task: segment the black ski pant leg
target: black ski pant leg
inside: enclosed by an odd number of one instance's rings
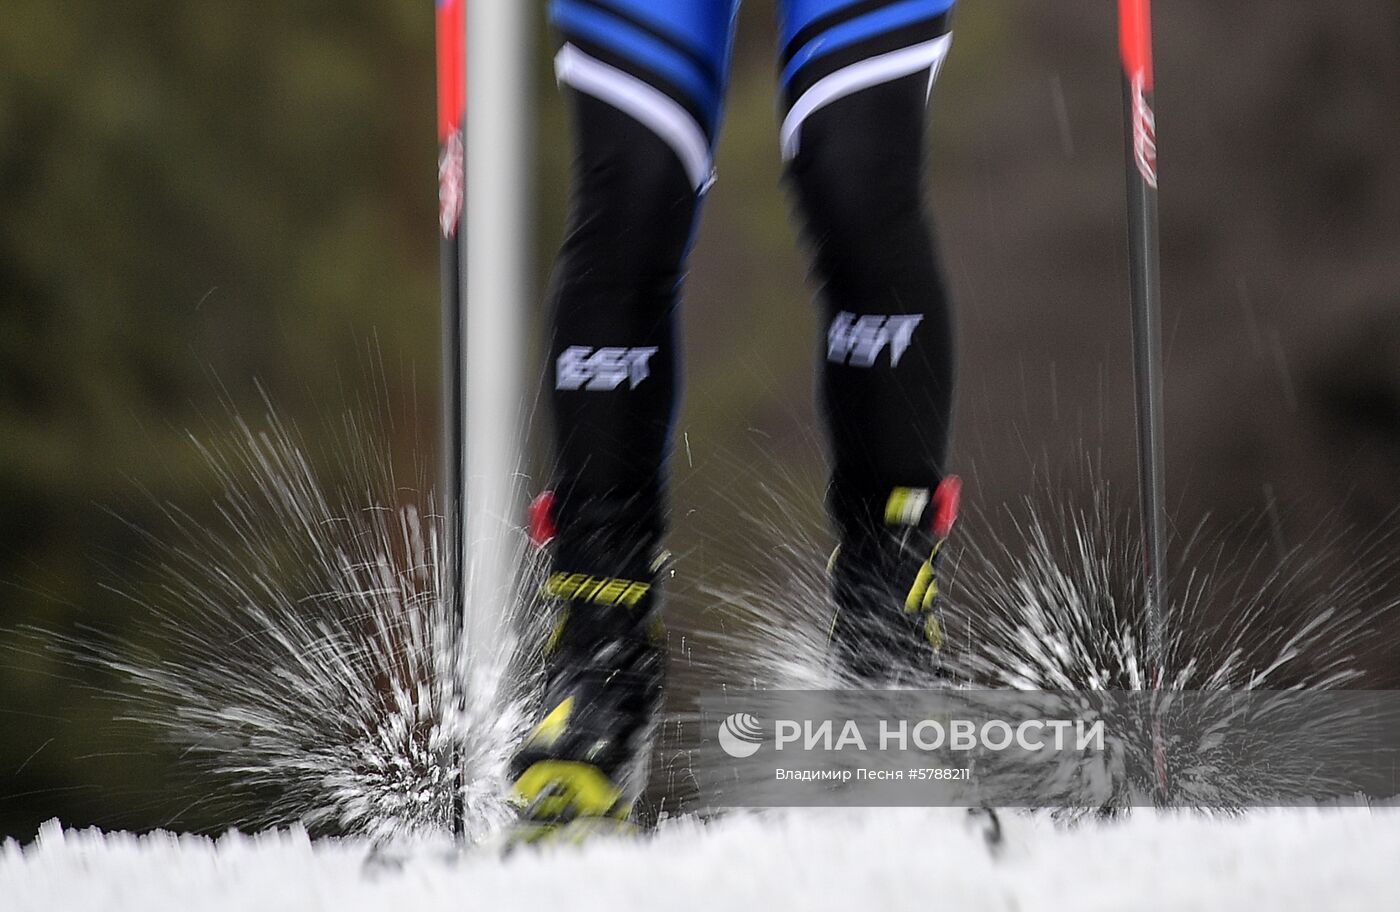
[[[664,532],[667,512],[665,468],[677,400],[679,358],[675,311],[698,204],[697,191],[671,147],[631,116],[587,94],[567,89],[576,147],[570,220],[554,273],[550,295],[549,380],[555,441],[555,564],[558,570],[645,579]]]
[[[953,315],[923,198],[925,115],[931,76],[923,72],[860,90],[811,114],[802,124],[800,145],[787,170],[806,228],[823,320],[819,396],[829,440],[832,475],[828,498],[830,513],[844,542],[880,524],[887,499],[893,487],[934,488],[945,472],[952,415],[954,376]]]

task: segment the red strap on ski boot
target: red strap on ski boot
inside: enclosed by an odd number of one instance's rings
[[[962,484],[960,478],[955,475],[949,475],[942,480],[933,493],[934,511],[932,530],[939,541],[946,539],[950,534],[958,515]]]
[[[553,491],[545,490],[531,502],[528,513],[528,528],[531,541],[538,547],[542,547],[555,537],[557,531],[554,519],[555,496]]]

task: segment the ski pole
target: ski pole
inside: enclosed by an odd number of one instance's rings
[[[441,427],[439,485],[445,539],[442,545],[440,583],[454,637],[460,635],[464,625],[464,540],[463,515],[464,481],[462,330],[462,288],[464,284],[461,227],[465,185],[464,138],[462,134],[465,86],[463,53],[464,27],[462,0],[436,0],[436,27],[439,211],[441,292]],[[460,839],[464,833],[463,789],[458,785],[451,808],[454,833]],[[460,643],[452,642],[450,667],[455,670]],[[449,763],[460,772],[461,760],[454,748]]]
[[[508,678],[509,624],[518,604],[518,560],[523,544],[522,430],[526,344],[526,315],[530,312],[529,253],[533,240],[529,187],[533,155],[529,143],[531,25],[535,4],[518,0],[458,0],[465,8],[464,233],[458,364],[462,402],[461,467],[462,502],[461,546],[462,629],[470,699],[490,702],[501,698]],[[465,831],[464,810],[459,808],[457,828]]]
[[[452,655],[459,660],[470,647],[484,675],[494,674],[501,652],[501,624],[515,598],[515,541],[518,531],[518,476],[522,465],[520,419],[530,224],[527,189],[529,162],[527,143],[529,5],[510,0],[468,0],[436,0],[442,332],[442,494],[446,533],[443,584],[456,639]],[[465,833],[464,791],[458,788],[452,811],[454,831],[459,838]],[[461,757],[454,753],[452,765],[462,775]],[[474,91],[467,105],[468,66]]]
[[[1161,688],[1164,668],[1166,592],[1163,370],[1158,225],[1158,179],[1153,84],[1150,0],[1119,0],[1120,53],[1123,67],[1123,93],[1126,122],[1128,227],[1132,301],[1139,482],[1145,578],[1148,677],[1151,689]],[[1154,763],[1159,799],[1166,797],[1167,767],[1157,717],[1153,712]]]

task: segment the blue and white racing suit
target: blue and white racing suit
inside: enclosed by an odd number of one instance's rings
[[[550,292],[550,366],[555,439],[556,566],[564,570],[633,578],[644,576],[666,526],[666,466],[676,405],[679,361],[674,317],[701,199],[711,181],[713,153],[720,127],[738,0],[551,0],[550,17],[561,39],[555,70],[570,105],[576,146],[572,213]],[[808,239],[822,317],[820,396],[833,465],[828,505],[843,542],[878,523],[891,488],[934,488],[945,470],[953,389],[952,319],[931,228],[921,197],[927,100],[951,42],[952,0],[779,0],[780,150]]]

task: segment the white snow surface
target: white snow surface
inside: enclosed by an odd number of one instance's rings
[[[1400,909],[1400,809],[1340,808],[1262,811],[1231,819],[1139,812],[1124,820],[1067,827],[1012,813],[1002,815],[1005,843],[994,851],[962,810],[811,811],[736,815],[704,825],[686,819],[670,823],[652,838],[500,854],[483,849],[448,855],[439,847],[404,851],[401,866],[367,868],[367,842],[311,839],[300,829],[210,839],[162,833],[146,835],[65,830],[51,821],[28,846],[9,841],[0,850],[0,908],[9,912],[137,912],[327,910],[338,912],[426,912],[430,910],[558,910],[562,912],[820,910],[1075,910],[1251,910],[1315,912]]]

